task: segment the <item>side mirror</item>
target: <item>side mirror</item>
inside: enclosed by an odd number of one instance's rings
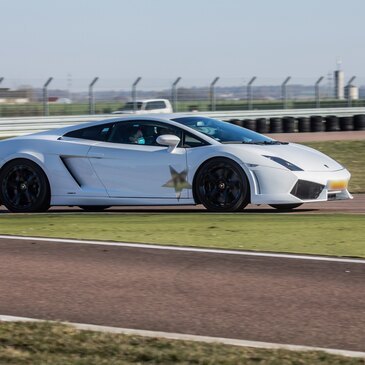
[[[171,152],[177,147],[180,142],[180,138],[174,135],[167,134],[165,135],[160,135],[156,140],[157,143],[164,146],[169,146],[168,151]]]

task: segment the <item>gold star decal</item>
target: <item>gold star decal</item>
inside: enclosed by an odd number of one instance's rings
[[[175,190],[176,196],[178,200],[180,199],[181,195],[183,189],[190,189],[193,187],[186,181],[187,175],[187,170],[185,170],[179,173],[171,166],[169,166],[170,168],[171,177],[172,177],[168,182],[163,185],[163,187],[174,188]]]

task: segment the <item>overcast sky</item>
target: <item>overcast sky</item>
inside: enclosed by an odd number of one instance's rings
[[[334,0],[128,0],[0,0],[1,29],[0,34],[1,55],[0,60],[0,75],[7,78],[42,79],[51,75],[57,78],[66,78],[69,73],[74,78],[90,78],[95,75],[105,78],[133,78],[140,75],[149,78],[172,79],[177,76],[188,78],[212,78],[217,75],[228,78],[256,76],[261,77],[283,77],[287,75],[309,78],[328,73],[336,68],[336,59],[340,58],[347,75],[365,76],[365,0],[340,1]]]

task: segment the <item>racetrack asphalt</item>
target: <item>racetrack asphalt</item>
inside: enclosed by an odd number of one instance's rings
[[[288,344],[325,347],[365,352],[365,263],[335,262],[197,252],[191,252],[69,243],[58,243],[23,240],[0,239],[0,314],[16,316],[150,330]]]

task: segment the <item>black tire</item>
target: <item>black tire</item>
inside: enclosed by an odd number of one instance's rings
[[[244,118],[243,123],[244,128],[249,129],[255,131],[256,131],[256,121],[251,119],[245,119]]]
[[[284,133],[294,133],[295,131],[295,118],[289,116],[285,116],[284,118],[283,116],[283,129]]]
[[[298,120],[298,132],[310,132],[311,130],[310,126],[310,122],[309,118],[305,117],[299,117]]]
[[[311,116],[310,119],[310,124],[311,132],[320,132],[324,131],[324,125],[322,116]]]
[[[337,116],[333,115],[329,115],[331,116],[326,116],[325,119],[326,120],[325,127],[326,131],[336,131],[340,130],[339,124],[339,120]]]
[[[100,212],[105,210],[109,208],[111,206],[78,206],[85,211],[90,212]]]
[[[354,118],[354,130],[365,130],[365,115],[355,115]]]
[[[268,127],[268,123],[266,118],[259,118],[257,119],[256,120],[256,130],[258,133],[262,133],[264,134],[268,133],[269,129]]]
[[[284,210],[282,211],[290,210],[294,209],[302,205],[303,204],[300,203],[296,204],[270,204],[270,206],[278,210]]]
[[[46,175],[40,166],[30,160],[24,159],[17,159],[7,163],[2,169],[0,173],[0,200],[5,207],[10,211],[15,213],[46,212],[50,206],[50,186]]]
[[[282,119],[280,118],[279,118],[274,117],[270,118],[270,133],[282,133],[283,131],[283,126]]]
[[[239,119],[233,119],[229,120],[229,123],[240,126],[242,127],[243,125],[243,121]]]
[[[249,183],[245,173],[238,164],[231,160],[226,158],[215,158],[205,163],[199,170],[194,181],[194,188],[197,196],[197,200],[203,204],[209,211],[222,212],[232,212],[242,210],[249,202],[250,191],[249,187]]]
[[[340,127],[341,131],[350,131],[354,129],[353,120],[353,118],[351,117],[340,117],[339,120]]]

